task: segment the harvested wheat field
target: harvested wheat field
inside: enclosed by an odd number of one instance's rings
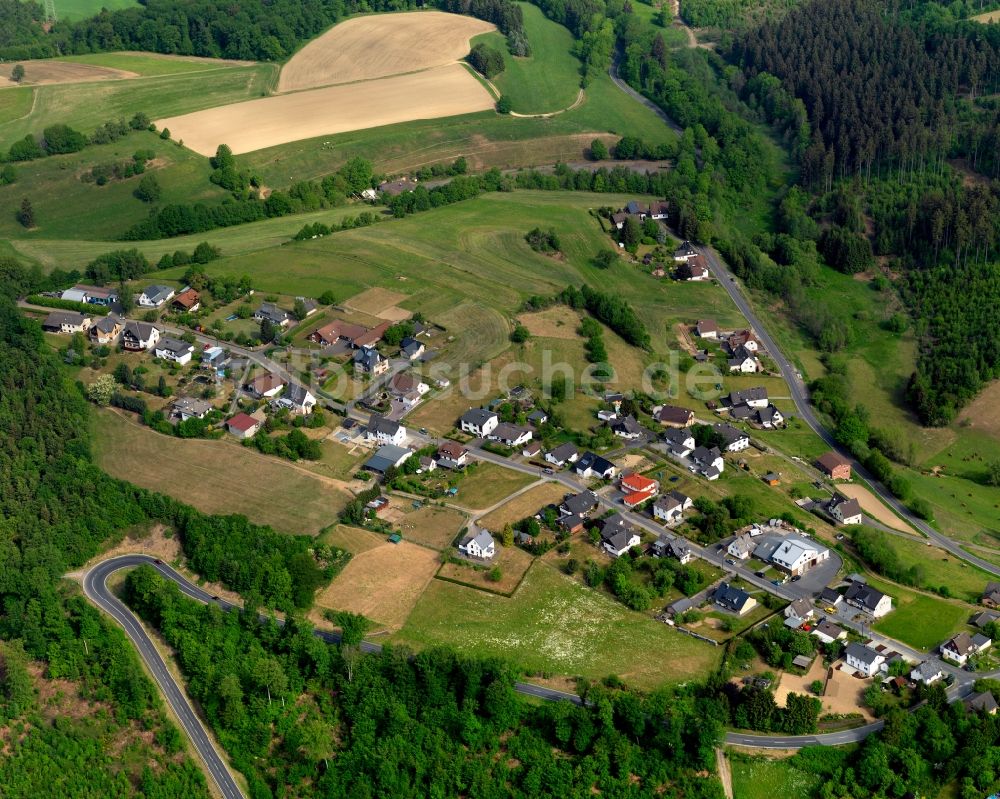
[[[575,311],[563,305],[557,305],[544,310],[520,314],[517,319],[533,336],[572,340],[580,338],[577,332],[580,322],[580,315]]]
[[[316,603],[319,607],[360,613],[377,624],[392,629],[400,628],[440,566],[439,553],[424,547],[404,541],[398,544],[384,543],[356,554],[344,569],[318,597]]]
[[[916,535],[915,531],[898,517],[887,507],[866,487],[858,484],[837,484],[837,491],[848,498],[854,498],[858,500],[864,513],[885,525],[899,531]]]
[[[354,18],[337,25],[305,46],[282,68],[278,85],[279,93],[366,80],[422,70],[458,61],[469,53],[470,38],[495,29],[492,24],[471,17],[435,11],[370,15]]]
[[[20,86],[79,83],[122,79],[139,77],[138,73],[101,66],[50,60],[29,60],[17,62],[25,68],[25,78],[19,83],[10,80],[8,68],[0,77],[0,88],[8,88]]]
[[[213,155],[219,143],[227,143],[236,155],[299,140],[422,119],[432,119],[491,109],[495,106],[492,96],[461,64],[454,63],[416,73],[253,100],[159,120],[156,126],[169,128],[174,138],[201,155]]]
[[[342,303],[344,307],[377,317],[382,311],[397,305],[408,298],[407,294],[380,287],[371,287],[349,298]]]

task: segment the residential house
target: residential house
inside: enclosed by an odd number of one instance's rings
[[[975,615],[970,622],[972,625],[980,629],[984,628],[988,624],[996,622],[1000,618],[1000,614],[988,611],[984,611]]]
[[[389,361],[380,354],[376,349],[369,347],[365,347],[355,351],[353,358],[353,362],[355,369],[361,373],[376,376],[383,374],[388,371],[390,366]]]
[[[296,303],[301,303],[301,307],[304,313],[304,318],[308,317],[315,313],[319,307],[318,303],[314,300],[310,298],[300,296],[295,298]]]
[[[967,713],[983,713],[989,715],[995,715],[998,710],[998,704],[992,692],[988,691],[984,691],[974,693],[962,701]]]
[[[751,611],[757,604],[757,600],[745,591],[734,587],[723,581],[714,592],[712,598],[716,605],[723,609],[742,616]]]
[[[628,212],[621,211],[611,214],[611,222],[618,231],[622,230],[629,216]]]
[[[601,527],[601,539],[605,550],[613,557],[619,557],[633,547],[638,546],[641,542],[641,538],[627,521],[619,514],[615,514],[604,521]]]
[[[758,352],[761,348],[759,341],[750,329],[744,329],[731,333],[728,337],[726,342],[729,349],[732,352],[741,347],[752,353]]]
[[[579,493],[566,496],[560,505],[558,510],[561,517],[573,515],[583,518],[593,511],[599,504],[599,500],[596,494],[591,491],[584,491]]]
[[[477,533],[465,539],[459,546],[459,550],[470,557],[484,560],[488,560],[494,557],[496,549],[494,540],[491,534],[486,530],[482,530]]]
[[[961,632],[950,639],[940,646],[941,656],[961,666],[965,665],[970,657],[980,654],[990,647],[992,643],[991,639],[979,633],[970,636],[967,632]]]
[[[405,426],[378,414],[372,414],[366,429],[366,440],[376,441],[382,444],[389,444],[399,447],[405,442],[407,431]]]
[[[108,307],[117,303],[120,299],[118,291],[112,288],[83,285],[77,285],[62,292],[60,296],[64,300]]]
[[[194,351],[194,346],[182,340],[170,338],[162,338],[155,345],[153,350],[154,357],[173,362],[179,365],[185,365],[191,361]]]
[[[542,447],[541,442],[533,439],[525,444],[522,449],[522,456],[528,458],[533,458],[537,456],[541,453]]]
[[[843,641],[847,636],[847,630],[835,624],[828,619],[823,619],[820,623],[813,627],[809,634],[815,636],[819,639],[820,643],[827,644],[831,644],[835,641]]]
[[[276,405],[288,408],[291,412],[303,416],[311,414],[317,403],[316,397],[305,387],[295,382],[290,382],[281,396],[276,401]]]
[[[877,589],[862,582],[856,582],[851,583],[844,595],[844,600],[852,606],[862,610],[874,618],[880,618],[892,611],[892,598]]]
[[[991,608],[1000,608],[1000,582],[989,581],[979,602],[985,606]]]
[[[845,652],[845,663],[851,669],[865,677],[870,677],[877,673],[886,659],[882,653],[856,642],[850,642],[847,646]]]
[[[627,440],[636,440],[642,437],[645,429],[638,423],[634,416],[629,415],[625,417],[612,420],[607,424],[615,435]]]
[[[745,533],[736,537],[727,547],[727,553],[731,556],[741,560],[747,560],[753,552],[756,544],[751,535]]]
[[[146,351],[152,348],[159,341],[160,335],[159,329],[151,324],[129,320],[125,322],[121,336],[122,346],[127,351]]]
[[[112,313],[107,316],[102,317],[92,324],[89,330],[90,337],[94,343],[102,345],[112,344],[116,342],[121,332],[123,326],[122,321],[117,315]]]
[[[694,555],[689,545],[682,539],[672,535],[666,534],[661,534],[659,538],[651,545],[651,552],[654,557],[664,557],[668,556],[676,558],[683,566],[693,560]]]
[[[412,450],[392,444],[384,444],[363,464],[363,468],[382,474],[394,467],[398,468],[413,454]]]
[[[214,371],[218,377],[223,375],[227,366],[231,363],[227,352],[218,346],[213,346],[206,350],[203,350],[200,356],[200,365],[202,369]],[[242,374],[242,370],[234,369],[234,374]]]
[[[649,205],[649,213],[651,218],[658,221],[668,219],[669,215],[670,207],[669,203],[665,201],[660,201]]]
[[[658,481],[636,474],[629,474],[621,478],[620,487],[624,494],[623,502],[628,508],[633,508],[654,497],[659,491],[660,485]]]
[[[419,466],[417,470],[417,474],[426,473],[434,472],[437,468],[437,463],[432,457],[421,456],[419,462]]]
[[[685,240],[675,251],[673,256],[675,261],[682,262],[698,255],[698,252],[689,241]]]
[[[198,292],[191,288],[185,288],[174,297],[171,303],[171,308],[182,313],[196,313],[200,308],[200,296]]]
[[[691,471],[698,472],[710,480],[718,479],[724,469],[724,460],[720,450],[716,447],[707,448],[703,446],[697,446],[690,454],[689,458],[693,465]]]
[[[262,422],[255,418],[241,412],[229,419],[226,423],[226,427],[229,432],[240,439],[245,439],[252,438],[260,429]]]
[[[925,685],[929,685],[942,679],[945,675],[944,669],[941,666],[940,662],[932,660],[928,660],[921,663],[910,672],[910,679],[915,682]]]
[[[405,337],[400,344],[400,352],[401,356],[406,358],[411,361],[415,360],[422,356],[425,351],[425,347],[424,343],[412,337]]]
[[[496,429],[499,424],[499,416],[494,412],[479,408],[468,410],[460,419],[460,428],[463,432],[471,434],[477,437],[487,437]]]
[[[213,410],[212,404],[200,399],[189,397],[178,397],[171,405],[172,413],[183,421],[193,418],[202,419]]]
[[[698,337],[712,339],[717,339],[719,334],[719,329],[718,325],[714,319],[706,319],[697,321],[694,329],[695,333]]]
[[[830,479],[839,480],[851,480],[851,462],[845,457],[834,451],[830,451],[819,457],[816,462],[817,467]]]
[[[428,385],[412,374],[399,372],[393,375],[389,382],[389,390],[395,401],[401,403],[405,409],[409,410],[416,406],[420,401],[430,390]]]
[[[676,279],[684,281],[702,281],[710,279],[711,275],[704,259],[701,255],[696,255],[678,264],[675,274]]]
[[[714,425],[715,431],[719,434],[723,441],[723,447],[726,452],[738,452],[747,449],[750,444],[750,439],[747,434],[728,424],[724,423]]]
[[[696,444],[693,436],[688,429],[674,429],[667,430],[662,437],[671,453],[679,457],[685,457],[691,453],[695,448]]]
[[[54,311],[49,313],[42,324],[43,330],[50,332],[71,334],[79,332],[86,332],[92,325],[92,316],[76,312],[64,311]]]
[[[158,285],[153,285],[146,288],[139,296],[136,303],[141,307],[152,308],[158,308],[170,300],[175,296],[175,290],[168,286]]]
[[[744,347],[738,347],[727,361],[728,368],[730,372],[737,372],[746,374],[760,372],[762,368],[760,363],[755,354]]]
[[[837,494],[827,504],[827,510],[834,520],[844,525],[854,525],[861,524],[863,520],[863,516],[862,509],[859,502],[856,498],[847,498],[841,495]]]
[[[387,321],[367,330],[363,333],[353,339],[353,346],[357,348],[374,347],[381,341],[383,336],[387,329],[391,326],[391,322]]]
[[[806,598],[799,598],[788,605],[784,610],[784,617],[789,618],[793,617],[805,621],[811,619],[815,614],[815,610]]]
[[[279,328],[283,328],[290,324],[292,320],[291,314],[271,302],[263,302],[259,308],[253,313],[253,318],[258,321],[267,321]]]
[[[683,520],[683,512],[693,506],[692,499],[677,491],[671,491],[657,499],[653,506],[653,517],[672,525]]]
[[[726,404],[731,407],[745,405],[757,409],[762,409],[767,407],[769,403],[768,393],[765,387],[754,387],[746,389],[732,392],[728,395]]]
[[[640,221],[644,221],[650,213],[650,207],[633,200],[628,202],[625,207],[625,211],[630,215],[639,217]]]
[[[843,600],[843,596],[835,589],[830,587],[824,587],[817,596],[816,602],[823,607],[830,607],[837,608]]]
[[[284,379],[280,375],[268,372],[258,376],[244,385],[244,390],[257,399],[273,398],[279,394],[286,384]]]
[[[466,465],[468,458],[468,450],[458,443],[450,441],[445,441],[438,448],[435,458],[438,465],[444,468],[455,469],[462,468]]]
[[[340,320],[336,320],[328,324],[322,326],[311,332],[307,338],[311,341],[326,346],[333,346],[342,340],[347,344],[353,346],[354,340],[368,331],[366,327]]]
[[[797,537],[790,537],[782,541],[769,560],[774,564],[787,571],[792,575],[800,575],[829,558],[829,550],[819,546],[806,539]]]
[[[498,442],[503,445],[509,447],[517,447],[531,440],[533,435],[533,432],[530,427],[502,422],[487,436],[488,440]]]
[[[664,405],[654,409],[653,418],[662,425],[670,427],[681,428],[690,426],[694,421],[694,414],[691,410],[677,406],[669,405]]]
[[[762,427],[766,429],[773,429],[778,427],[784,423],[784,418],[780,411],[773,405],[768,405],[766,408],[756,411],[754,422],[755,421]]]
[[[585,478],[598,477],[604,479],[612,479],[616,472],[616,466],[608,460],[591,452],[587,452],[576,461],[573,468],[576,474]]]
[[[535,427],[545,424],[549,418],[548,413],[543,410],[536,408],[529,413],[527,417],[527,422]]]

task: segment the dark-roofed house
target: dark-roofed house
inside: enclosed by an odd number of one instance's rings
[[[383,374],[389,370],[390,366],[389,361],[384,357],[373,347],[363,347],[355,351],[352,359],[355,369],[365,374],[376,376]]]
[[[612,479],[616,472],[616,466],[608,460],[592,452],[587,452],[574,463],[574,471],[579,475],[586,478],[595,477],[599,477],[603,479]]]
[[[773,405],[768,405],[766,408],[756,411],[755,419],[757,423],[766,429],[773,429],[783,424],[784,418],[780,411]]]
[[[292,320],[291,316],[288,312],[271,302],[263,302],[259,308],[254,312],[253,317],[256,320],[261,321],[265,320],[278,327],[282,328],[290,324]]]
[[[471,434],[478,437],[486,437],[496,429],[499,424],[499,416],[494,412],[481,408],[473,408],[464,413],[460,419],[460,429],[464,432]]]
[[[568,464],[573,463],[579,458],[579,452],[574,444],[566,442],[549,451],[545,455],[546,462],[551,463],[557,467],[561,468]]]
[[[146,288],[138,297],[137,304],[142,307],[153,308],[158,308],[173,298],[175,294],[175,290],[168,286],[158,285],[153,285]]]
[[[755,354],[746,348],[741,346],[734,350],[727,362],[728,368],[730,372],[738,372],[746,374],[755,373],[761,371],[761,365]]]
[[[663,436],[664,441],[672,454],[681,457],[685,457],[694,450],[696,445],[694,437],[688,429],[682,428],[675,428],[666,431]]]
[[[691,471],[698,472],[710,480],[718,479],[724,468],[724,460],[720,450],[716,447],[709,448],[702,446],[697,446],[690,454],[689,458],[693,465]]]
[[[812,618],[815,614],[815,610],[806,598],[799,598],[788,605],[784,610],[784,614],[786,618],[794,617],[804,621]]]
[[[921,663],[910,672],[910,679],[914,681],[925,685],[929,685],[943,678],[945,673],[941,666],[940,662],[933,660],[928,660]]]
[[[694,414],[691,410],[677,406],[671,405],[664,405],[654,410],[653,416],[660,424],[671,427],[682,428],[689,426],[694,422]]]
[[[295,297],[296,303],[301,303],[301,309],[304,313],[304,317],[310,316],[318,310],[319,306],[316,300],[302,296]]]
[[[117,341],[123,326],[121,319],[114,314],[109,314],[108,316],[100,318],[90,327],[89,332],[90,338],[96,343],[101,345],[112,344]]]
[[[614,557],[619,557],[633,547],[638,546],[641,542],[641,538],[627,521],[619,514],[615,514],[604,521],[601,527],[601,539],[605,550]]]
[[[607,424],[615,435],[627,440],[636,440],[642,437],[644,429],[637,421],[634,416],[630,415],[612,420]]]
[[[1000,618],[1000,614],[990,611],[985,611],[975,615],[971,620],[971,624],[977,628],[981,629],[990,623],[996,622]]]
[[[769,403],[768,393],[765,387],[752,387],[747,389],[731,392],[726,399],[726,404],[730,406],[746,405],[754,409],[765,408]]]
[[[129,320],[125,323],[121,335],[123,348],[128,351],[147,351],[158,342],[160,335],[160,330],[151,324]]]
[[[290,382],[280,397],[276,400],[276,404],[282,407],[286,407],[293,413],[301,415],[307,415],[311,414],[317,402],[316,398],[306,387],[294,382]]]
[[[68,334],[87,331],[90,327],[92,322],[92,317],[88,314],[66,311],[54,311],[48,314],[42,325],[43,329],[47,332],[64,333]]]
[[[724,449],[728,452],[736,452],[744,450],[750,445],[750,439],[748,435],[740,430],[726,423],[720,423],[713,426],[716,432],[720,435],[724,443]]]
[[[597,495],[591,491],[585,491],[571,495],[567,495],[559,507],[559,511],[561,515],[575,515],[584,517],[598,507],[599,501]]]
[[[363,468],[383,474],[391,467],[399,467],[413,454],[412,450],[390,444],[386,444],[382,446],[364,463]]]
[[[850,642],[845,651],[845,661],[847,666],[866,677],[870,677],[878,672],[879,668],[886,659],[882,653],[856,642]]]
[[[487,438],[492,441],[496,441],[508,447],[517,447],[531,440],[533,435],[532,430],[528,427],[504,422],[497,425],[493,431],[488,434]]]
[[[757,601],[747,592],[723,582],[718,587],[712,595],[713,601],[720,607],[741,616],[746,614],[757,605]]]
[[[681,262],[698,255],[697,251],[689,241],[685,240],[675,251],[673,256],[675,261]]]
[[[991,581],[987,583],[980,601],[982,605],[992,608],[1000,608],[1000,582]]]
[[[817,598],[817,602],[822,605],[836,607],[843,601],[843,596],[833,588],[825,587],[820,592]]]
[[[425,344],[413,337],[405,337],[400,344],[400,354],[404,357],[411,361],[415,360],[425,353]]]
[[[844,595],[844,600],[849,604],[862,610],[875,618],[879,618],[892,611],[892,602],[891,597],[864,583],[854,581],[848,588]]]
[[[194,350],[194,346],[182,340],[164,337],[160,339],[153,349],[154,357],[173,362],[179,365],[184,365],[190,362],[193,356]]]
[[[654,518],[661,520],[670,525],[682,521],[684,511],[693,506],[693,499],[675,490],[658,498],[652,508]]]
[[[831,479],[838,480],[847,480],[851,479],[851,464],[848,459],[836,452],[830,451],[821,456],[817,459],[816,464],[825,475]]]
[[[940,646],[941,656],[954,662],[963,667],[970,657],[982,653],[991,646],[992,642],[990,638],[978,633],[971,636],[965,632],[961,632],[950,639]]]
[[[258,431],[262,423],[261,421],[241,412],[229,419],[226,423],[226,427],[229,432],[240,439],[252,438]]]
[[[827,509],[830,515],[835,520],[841,524],[848,525],[852,525],[861,524],[863,519],[862,509],[857,498],[847,498],[839,494],[830,499],[827,505]]]
[[[666,534],[662,534],[658,539],[651,547],[654,557],[664,557],[669,556],[674,558],[679,561],[682,565],[686,564],[692,560],[694,556],[690,546],[682,539],[672,535]]]
[[[171,409],[174,415],[185,421],[192,418],[203,419],[207,414],[213,410],[212,404],[200,399],[189,397],[179,397],[171,404]]]
[[[405,426],[378,414],[372,414],[366,429],[366,439],[376,441],[383,444],[390,444],[398,447],[402,445],[406,438],[407,431]]]
[[[836,640],[842,640],[848,635],[844,629],[826,619],[817,624],[810,633],[823,643],[828,644]]]
[[[983,691],[974,693],[962,701],[967,712],[972,713],[982,713],[990,715],[995,715],[998,709],[998,705],[994,696],[990,691]]]

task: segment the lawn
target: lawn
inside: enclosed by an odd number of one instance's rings
[[[869,583],[892,596],[894,610],[875,624],[874,629],[890,637],[897,639],[917,648],[929,651],[942,642],[963,629],[972,609],[957,603],[906,590],[892,584],[869,578]]]
[[[29,87],[7,88],[0,92],[0,120],[15,120],[29,113],[31,109],[34,89]]]
[[[820,785],[820,777],[797,768],[788,759],[773,759],[765,757],[748,757],[741,755],[734,755],[730,757],[732,777],[733,799],[773,799],[777,797],[794,797],[798,799],[809,799],[814,796]]]
[[[527,672],[545,672],[598,679],[614,673],[635,687],[646,689],[700,678],[716,667],[722,651],[682,635],[645,615],[632,612],[613,599],[581,585],[543,561],[535,561],[515,596],[506,598],[436,580],[432,582],[393,641],[417,647],[447,644],[470,654],[508,657]]]
[[[494,559],[488,564],[481,565],[465,561],[444,563],[438,573],[437,577],[459,582],[487,591],[508,595],[515,590],[534,560],[533,556],[525,550],[515,546],[508,547],[498,546]],[[500,568],[500,580],[492,580],[493,568]]]
[[[452,508],[426,504],[417,509],[413,509],[411,499],[399,498],[393,503],[402,507],[400,514],[392,518],[393,526],[400,530],[405,539],[436,549],[441,550],[449,548],[466,522],[466,515]]]
[[[314,477],[291,464],[267,457],[229,441],[183,440],[156,433],[114,412],[105,410],[94,414],[95,452],[97,463],[111,475],[148,489],[163,492],[208,513],[242,514],[261,524],[269,524],[281,532],[314,534],[336,521],[339,510],[345,506],[350,497],[344,488],[333,481]]]
[[[557,504],[563,499],[567,492],[566,488],[559,483],[547,482],[525,492],[501,506],[479,520],[480,525],[495,533],[499,533],[506,524],[516,522],[526,517],[531,516],[549,504]]]
[[[137,3],[133,0],[55,0],[54,5],[58,21],[73,21],[88,18],[99,13],[104,9],[111,11],[126,8],[136,7]]]
[[[475,510],[487,508],[499,502],[516,491],[534,482],[538,478],[488,462],[480,462],[467,468],[467,472],[458,485],[458,493],[451,501],[456,505]]]
[[[574,43],[572,35],[565,27],[546,18],[537,6],[523,2],[518,4],[522,10],[525,28],[533,55],[525,58],[511,56],[506,45],[506,37],[497,31],[474,37],[472,44],[483,43],[503,53],[505,70],[491,80],[499,90],[502,95],[509,98],[514,112],[528,114],[553,112],[569,107],[577,98],[580,81],[580,62],[571,52]]]

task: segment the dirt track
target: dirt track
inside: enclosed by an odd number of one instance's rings
[[[470,17],[435,11],[423,11],[358,17],[339,24],[308,44],[285,65],[280,74],[278,92],[287,92],[402,74],[449,64],[463,58],[469,51],[469,41],[472,37],[495,29],[492,24]]]
[[[460,64],[454,63],[416,73],[253,100],[159,120],[156,126],[170,128],[174,140],[183,140],[185,146],[203,155],[212,155],[220,143],[227,143],[237,155],[298,140],[422,119],[431,119],[491,109],[495,103],[487,90]]]

